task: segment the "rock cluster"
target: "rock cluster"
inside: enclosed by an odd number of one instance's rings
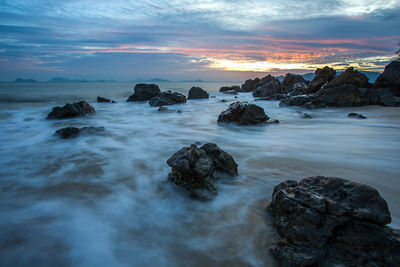
[[[252,93],[254,97],[265,97],[270,96],[276,94],[281,94],[285,93],[279,80],[274,77],[270,75],[268,75],[260,80],[260,85],[256,87],[256,88]]]
[[[311,94],[316,92],[320,90],[322,86],[326,84],[331,81],[335,77],[336,73],[337,72],[333,69],[327,66],[323,67],[325,68],[319,69],[319,68],[316,70],[315,75],[313,79],[309,84],[307,88],[307,93]]]
[[[207,143],[200,147],[200,148],[193,144],[189,147],[185,147],[176,152],[168,159],[167,163],[172,169],[168,176],[169,180],[177,185],[182,187],[189,191],[192,198],[203,200],[209,200],[217,194],[216,182],[221,176],[223,174],[230,176],[234,176],[238,174],[237,170],[238,166],[232,156],[220,148],[215,144],[211,143]]]
[[[243,104],[238,101],[229,105],[227,110],[223,111],[218,118],[218,122],[234,122],[240,125],[253,125],[263,123],[268,121],[269,117],[265,114],[264,109],[254,104]]]
[[[89,127],[78,128],[76,127],[70,127],[62,128],[56,131],[55,134],[56,135],[64,139],[77,137],[78,135],[83,134],[95,134],[106,131],[104,127],[95,127],[91,126]]]
[[[331,81],[327,83],[326,87],[328,88],[332,88],[350,84],[355,86],[359,88],[366,88],[371,87],[371,86],[368,81],[368,77],[360,72],[356,70],[354,70],[354,67],[348,67],[344,72],[337,76],[332,79]]]
[[[209,94],[203,89],[199,87],[192,87],[189,91],[187,100],[188,99],[207,99],[209,98]]]
[[[378,77],[374,84],[374,88],[389,88],[392,92],[394,96],[400,96],[400,60],[395,60],[397,61],[393,61],[386,66],[383,73]]]
[[[85,101],[81,101],[76,103],[70,104],[66,104],[62,107],[57,106],[53,108],[51,112],[47,115],[47,119],[63,119],[76,117],[85,115],[90,113],[94,113],[95,109]]]
[[[162,92],[157,95],[158,96],[152,97],[149,101],[149,105],[153,107],[158,107],[168,105],[172,105],[184,103],[187,101],[185,96],[182,94],[176,92],[166,91],[167,92]]]
[[[329,266],[337,264],[341,266],[400,266],[400,237],[399,233],[385,225],[391,222],[391,218],[386,201],[381,197],[377,191],[369,186],[334,177],[326,177],[319,176],[305,178],[299,182],[288,180],[275,187],[272,197],[272,202],[267,208],[268,213],[272,216],[272,220],[281,238],[271,249],[272,253],[282,262],[281,266]]]
[[[282,84],[282,86],[285,92],[290,95],[293,96],[297,95],[306,94],[307,90],[307,87],[309,82],[304,79],[301,75],[291,74],[292,73],[287,73],[284,77]]]

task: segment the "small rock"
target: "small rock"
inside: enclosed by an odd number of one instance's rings
[[[209,94],[206,91],[199,87],[192,87],[189,91],[187,100],[188,99],[207,99],[209,98]]]
[[[223,92],[236,91],[234,92],[240,91],[240,87],[238,86],[223,86],[225,87],[221,87],[219,90],[219,92]]]
[[[313,118],[310,114],[306,113],[303,113],[302,118],[310,119]]]
[[[66,104],[62,107],[54,107],[50,113],[48,114],[47,119],[63,119],[76,117],[85,115],[90,113],[94,113],[95,111],[96,110],[85,101],[81,101],[76,103],[70,104]]]
[[[97,102],[100,103],[115,103],[117,102],[106,98],[105,98],[98,96],[97,98]]]
[[[279,120],[275,119],[273,120],[268,120],[268,122],[266,123],[273,124],[278,124],[281,122]]]
[[[55,134],[56,135],[64,139],[76,137],[79,133],[80,129],[76,127],[65,127],[67,128],[63,128],[56,131]]]
[[[231,104],[228,109],[224,111],[220,114],[218,118],[218,122],[234,122],[240,125],[251,125],[258,124],[266,122],[270,118],[265,114],[264,109],[254,104],[243,104],[238,101]]]
[[[168,108],[163,106],[160,106],[158,110],[158,112],[163,112],[168,111]]]
[[[227,102],[227,100],[223,99],[221,100],[219,101],[221,102]]]
[[[366,119],[367,117],[361,114],[357,113],[349,113],[348,116],[349,117],[362,119]]]

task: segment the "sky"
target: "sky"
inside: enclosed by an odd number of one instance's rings
[[[18,77],[45,80],[56,77],[96,80],[103,79],[129,80],[159,78],[174,80],[242,81],[248,78],[261,77],[268,73],[279,75],[289,72],[296,73],[314,72],[315,68],[327,65],[339,70],[352,66],[365,71],[382,71],[384,67],[394,57],[393,52],[399,48],[395,45],[400,39],[400,0],[282,0],[278,1],[264,0],[198,0],[112,0],[0,0],[0,81],[10,81]]]

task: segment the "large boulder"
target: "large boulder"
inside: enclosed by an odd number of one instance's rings
[[[341,266],[400,266],[400,236],[396,231],[385,226],[392,221],[387,203],[374,188],[347,180],[341,178],[316,176],[305,178],[299,182],[287,180],[275,187],[272,197],[272,202],[266,209],[272,217],[273,224],[276,228],[281,238],[271,249],[272,253],[281,260],[282,266],[329,266],[337,264]]]
[[[176,152],[167,160],[167,164],[172,168],[168,176],[169,180],[177,185],[181,186],[190,192],[190,197],[201,200],[209,200],[217,194],[216,182],[221,176],[222,173],[230,176],[234,176],[238,174],[236,162],[231,155],[221,149],[216,144],[208,143],[199,148],[194,144],[189,147],[185,147]]]
[[[95,109],[85,101],[80,101],[80,102],[69,104],[68,103],[61,107],[58,106],[53,108],[51,112],[47,115],[47,119],[63,119],[76,117],[81,116],[95,112]]]
[[[267,97],[276,94],[281,94],[285,93],[283,89],[279,80],[274,77],[270,75],[269,75],[267,76],[266,76],[260,80],[261,85],[258,86],[253,92],[253,97]]]
[[[253,79],[249,79],[245,81],[245,83],[241,85],[241,87],[240,91],[243,92],[251,92],[256,89],[257,86],[259,86],[260,80],[259,78],[255,78],[253,81]]]
[[[127,99],[127,102],[140,101],[147,101],[154,97],[158,96],[160,94],[160,90],[158,86],[155,84],[136,84],[134,89],[134,93]]]
[[[149,104],[150,106],[154,107],[158,107],[168,105],[172,105],[184,103],[187,101],[185,96],[182,94],[175,92],[168,91],[166,92],[162,92],[157,96],[150,99]]]
[[[192,87],[189,91],[187,100],[188,99],[207,99],[209,98],[209,94],[206,91],[199,87]]]
[[[360,72],[356,70],[354,70],[354,67],[349,67],[342,73],[331,80],[326,86],[328,88],[338,87],[343,85],[350,84],[351,84],[359,88],[365,88],[370,87],[370,85],[368,81],[368,77]]]
[[[314,93],[320,90],[322,86],[329,82],[334,78],[336,74],[335,70],[327,66],[325,66],[325,67],[321,69],[319,68],[316,70],[315,75],[313,79],[309,84],[307,89],[307,93]]]
[[[218,122],[234,122],[240,125],[253,125],[263,123],[268,121],[269,117],[265,113],[263,108],[258,106],[254,104],[243,104],[238,101],[229,105],[227,110],[223,111],[218,118]]]
[[[303,87],[307,87],[307,83],[309,83],[300,75],[288,73],[284,76],[284,78],[282,82],[282,86],[283,90],[287,93],[290,93],[294,91],[300,89],[297,87],[305,86]],[[297,88],[294,87],[296,86]]]
[[[374,84],[375,89],[376,88],[388,88],[392,91],[395,96],[400,96],[400,60],[395,60],[397,61],[393,61],[386,66],[384,71],[377,79]]]

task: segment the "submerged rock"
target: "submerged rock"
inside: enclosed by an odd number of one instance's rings
[[[206,91],[199,87],[192,87],[189,91],[187,100],[188,99],[207,99],[209,98],[209,94]]]
[[[302,116],[302,118],[309,119],[313,118],[310,114],[306,113],[303,113]]]
[[[97,102],[100,103],[115,103],[117,102],[106,98],[105,98],[98,96],[97,98]]]
[[[315,75],[313,79],[309,84],[307,89],[307,93],[314,93],[320,90],[322,86],[329,82],[334,78],[336,74],[335,70],[327,66],[323,67],[325,68],[320,69],[318,68],[315,73]]]
[[[95,109],[85,101],[81,101],[76,103],[70,104],[66,104],[62,107],[57,106],[53,108],[51,112],[48,114],[47,119],[63,119],[76,117],[85,115],[90,113],[94,113]]]
[[[356,70],[354,70],[354,67],[348,67],[344,72],[337,76],[332,79],[326,86],[328,88],[338,87],[343,85],[350,84],[355,86],[359,88],[365,88],[370,87],[370,85],[368,81],[369,80],[367,76]]]
[[[193,144],[189,147],[185,147],[176,152],[167,160],[167,164],[172,168],[168,176],[169,180],[177,185],[182,187],[189,191],[192,198],[203,200],[209,200],[217,194],[217,190],[216,183],[220,176],[218,173],[224,173],[230,176],[234,176],[238,174],[237,169],[237,164],[231,155],[219,148],[216,144],[210,143],[206,143],[200,148]]]
[[[220,92],[229,92],[233,91],[237,92],[240,91],[240,86],[224,86],[220,88],[219,91]]]
[[[383,73],[377,78],[374,84],[374,88],[389,88],[392,92],[394,96],[400,96],[400,63],[399,59],[394,61],[390,62],[385,68]]]
[[[387,203],[374,188],[347,180],[341,178],[316,176],[305,178],[299,182],[287,180],[275,187],[272,197],[272,202],[266,209],[272,217],[273,224],[277,229],[281,239],[271,249],[272,253],[281,260],[282,266],[300,266],[321,265],[329,263],[338,264],[345,266],[400,266],[400,235],[394,230],[384,225],[392,222]]]
[[[347,116],[349,117],[363,119],[365,119],[368,118],[363,115],[358,113],[349,113]]]
[[[55,134],[56,135],[64,139],[77,137],[78,135],[83,134],[96,134],[100,132],[104,132],[106,128],[102,127],[95,127],[91,126],[89,127],[78,128],[76,127],[70,127],[62,128],[56,131]]]
[[[157,96],[150,99],[149,104],[151,106],[156,107],[168,105],[172,105],[184,103],[187,101],[185,96],[182,94],[175,92],[168,91],[166,92],[162,92]]]
[[[254,104],[243,104],[238,101],[229,105],[227,110],[223,111],[218,118],[218,122],[234,122],[240,125],[253,125],[262,123],[266,122],[269,118],[265,113],[263,108],[258,106]]]
[[[154,97],[158,96],[160,94],[160,90],[157,84],[136,84],[134,89],[134,93],[127,99],[127,102],[140,101],[147,101]]]

